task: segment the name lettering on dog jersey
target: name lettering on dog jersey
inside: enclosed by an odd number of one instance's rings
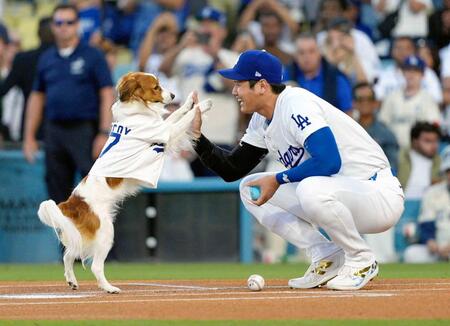
[[[292,168],[297,166],[300,162],[303,156],[305,151],[304,148],[300,147],[295,147],[291,145],[290,145],[287,151],[282,154],[279,150],[278,153],[279,155],[278,160],[287,168]]]
[[[112,124],[111,133],[114,132],[122,135],[123,134],[127,135],[131,130],[131,129],[125,126],[120,125],[118,124],[114,124],[114,123]]]
[[[307,126],[311,124],[308,117],[304,117],[299,114],[295,117],[293,113],[291,117],[297,125],[298,128],[301,128],[301,130],[304,130],[306,126]]]

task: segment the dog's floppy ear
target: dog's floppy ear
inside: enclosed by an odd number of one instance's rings
[[[137,89],[141,87],[139,82],[136,79],[133,73],[129,73],[124,76],[121,79],[117,87],[117,91],[121,102],[127,102],[131,100],[131,99],[135,97],[134,94],[135,94]]]

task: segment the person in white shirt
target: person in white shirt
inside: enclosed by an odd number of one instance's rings
[[[401,6],[399,10],[398,21],[392,32],[392,36],[396,37],[401,36],[422,37],[426,37],[428,34],[428,14],[432,12],[433,6],[432,0],[406,0],[401,3]]]
[[[440,260],[448,261],[450,257],[450,145],[444,149],[442,156],[442,162],[441,171],[445,176],[445,180],[428,188],[423,197],[421,205],[421,210],[418,221],[419,239],[419,243],[407,247],[404,254],[404,261],[408,263],[431,263]]]
[[[376,83],[374,88],[377,99],[381,101],[385,99],[388,95],[394,91],[404,88],[406,82],[400,67],[406,58],[416,54],[416,46],[412,38],[405,36],[394,39],[392,47],[391,55],[394,62],[392,65],[388,65],[380,71],[379,78]],[[424,75],[422,81],[421,86],[430,93],[436,103],[442,103],[442,93],[438,76],[431,68],[425,66]]]
[[[282,85],[282,65],[279,59],[266,51],[250,50],[242,53],[233,68],[218,71],[226,78],[234,81],[233,93],[240,105],[241,112],[252,115],[248,128],[239,145],[230,152],[221,149],[209,141],[201,132],[202,121],[198,111],[192,127],[193,136],[197,139],[195,148],[203,163],[227,181],[237,180],[251,171],[268,152],[274,154],[285,169],[279,172],[265,172],[248,175],[240,183],[240,193],[244,206],[265,227],[302,249],[308,249],[311,254],[312,264],[303,277],[291,279],[288,284],[294,288],[313,288],[326,283],[328,288],[339,290],[356,290],[361,288],[378,274],[378,266],[375,256],[361,236],[366,233],[379,233],[395,225],[403,210],[403,192],[398,180],[392,174],[388,159],[380,147],[357,122],[340,110],[305,89]],[[319,226],[333,239],[329,242],[318,230]]]
[[[411,56],[406,58],[402,66],[402,71],[406,81],[406,86],[404,90],[397,90],[393,92],[383,101],[379,115],[379,119],[391,128],[395,135],[400,146],[404,148],[409,146],[410,142],[409,136],[411,128],[416,121],[427,121],[431,123],[440,123],[440,114],[438,106],[434,101],[430,94],[425,90],[421,88],[421,82],[423,77],[425,66],[425,62],[420,58],[416,56]]]

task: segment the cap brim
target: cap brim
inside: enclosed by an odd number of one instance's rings
[[[225,78],[239,81],[248,80],[248,77],[245,77],[238,73],[232,68],[230,69],[223,69],[218,71],[220,75],[221,75]]]

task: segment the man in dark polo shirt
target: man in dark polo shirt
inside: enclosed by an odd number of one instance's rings
[[[83,176],[88,173],[94,160],[98,155],[107,139],[112,118],[110,109],[114,98],[111,77],[106,60],[100,51],[80,42],[78,34],[79,23],[77,9],[71,5],[62,4],[55,7],[52,17],[52,28],[55,38],[56,46],[50,48],[42,54],[39,60],[32,92],[30,96],[27,108],[23,149],[25,157],[29,162],[33,162],[38,146],[36,139],[36,133],[41,122],[45,122],[45,133],[44,137],[45,149],[46,180],[49,197],[57,202],[65,200],[72,191],[76,170]]]
[[[347,77],[334,66],[327,62],[322,56],[317,42],[314,36],[310,34],[301,34],[296,41],[296,52],[294,57],[295,61],[285,72],[284,81],[293,81],[301,87],[306,89],[330,103],[336,107],[350,115],[352,112],[352,91],[351,84]]]

